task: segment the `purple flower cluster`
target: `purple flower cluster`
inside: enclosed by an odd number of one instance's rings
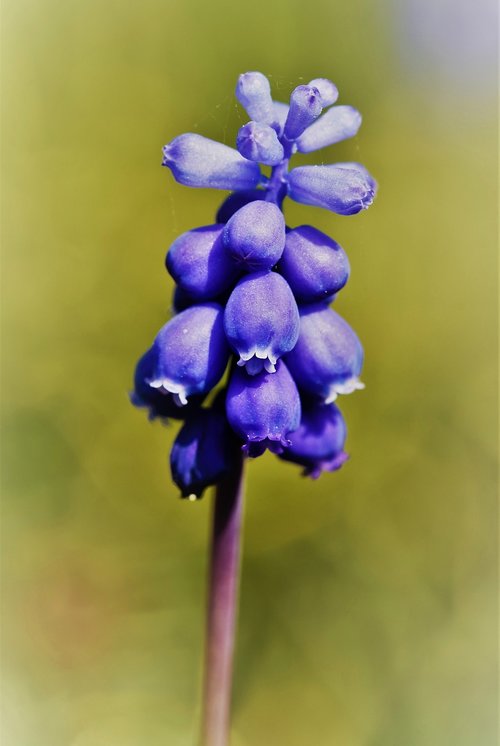
[[[237,447],[253,458],[268,449],[283,459],[304,466],[304,473],[313,477],[339,468],[347,457],[344,451],[346,428],[335,398],[363,387],[359,379],[363,361],[363,349],[354,331],[329,305],[349,279],[349,261],[341,245],[309,225],[287,228],[281,206],[286,195],[298,202],[325,208],[341,215],[353,215],[372,204],[377,183],[362,165],[350,162],[332,165],[288,167],[294,152],[310,153],[356,135],[361,122],[360,113],[350,106],[334,106],[338,96],[337,88],[327,79],[317,79],[292,91],[289,105],[272,100],[268,79],[258,71],[240,75],[235,94],[252,120],[239,129],[235,149],[196,134],[182,134],[163,148],[163,165],[169,168],[178,182],[187,186],[231,190],[217,213],[215,224],[190,230],[176,239],[167,253],[166,266],[177,285],[174,296],[175,316],[161,328],[150,349],[140,359],[135,372],[133,404],[148,408],[150,416],[185,420],[171,451],[172,476],[184,496],[199,497],[207,486],[217,483],[231,468]],[[202,404],[228,371],[225,383],[208,406]],[[259,163],[271,167],[269,178],[262,174]]]

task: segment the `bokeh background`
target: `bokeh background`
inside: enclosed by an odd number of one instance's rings
[[[300,205],[286,205],[287,223],[313,222],[348,250],[353,274],[337,305],[361,336],[366,350],[365,391],[340,401],[348,420],[350,461],[340,472],[315,482],[303,480],[296,469],[269,456],[250,463],[231,746],[492,746],[496,743],[497,671],[496,471],[497,273],[496,6],[491,0],[263,1],[245,3],[157,0],[3,0],[3,530],[3,713],[1,729],[3,746],[195,746],[198,728],[207,543],[212,495],[197,504],[181,502],[169,478],[168,451],[176,429],[151,424],[127,402],[134,363],[170,312],[171,283],[162,265],[167,247],[182,230],[210,223],[223,194],[180,187],[160,165],[162,144],[188,130],[232,144],[245,116],[232,95],[238,73],[255,68],[271,76],[275,97],[285,100],[294,86],[318,76],[332,77],[341,91],[341,101],[362,110],[365,122],[356,138],[329,149],[328,160],[361,160],[379,180],[381,190],[374,206],[360,216],[342,218]]]

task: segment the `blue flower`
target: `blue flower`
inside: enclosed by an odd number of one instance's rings
[[[150,420],[159,419],[167,420],[168,418],[183,419],[199,407],[204,396],[192,396],[185,407],[180,407],[174,399],[173,394],[164,392],[152,387],[148,383],[157,365],[158,354],[156,348],[152,347],[138,360],[134,375],[134,388],[130,395],[130,400],[133,405],[139,408],[144,408],[148,410],[148,416]]]
[[[276,362],[280,357],[294,348],[299,334],[299,311],[292,292],[286,281],[278,273],[263,271],[246,275],[239,281],[228,300],[224,314],[224,327],[227,338],[231,346],[239,356],[238,365],[246,367],[246,371],[252,376],[264,369],[270,373],[275,372]]]
[[[267,448],[277,454],[290,445],[289,435],[299,426],[301,414],[300,397],[295,383],[284,363],[279,360],[274,373],[263,372],[250,377],[245,370],[237,367],[233,369],[229,383],[226,404],[227,417],[232,428],[245,442],[243,449],[251,457],[260,456]]]
[[[316,479],[325,471],[334,471],[339,469],[348,458],[344,450],[344,446],[347,432],[345,422],[339,409],[335,404],[325,404],[312,401],[303,404],[301,421],[297,429],[289,434],[290,444],[279,456],[284,460],[293,462],[304,467],[304,475]]]
[[[285,246],[285,222],[283,214],[276,204],[259,200],[251,202],[238,210],[229,220],[223,231],[223,240],[228,252],[235,262],[247,271],[266,270],[270,269],[279,261]]]
[[[324,208],[341,215],[353,215],[369,207],[373,202],[376,192],[376,185],[373,179],[365,169],[354,168],[352,164],[337,164],[322,166],[306,166],[295,168],[290,172],[288,179],[288,196],[295,201],[305,204]]]
[[[239,274],[238,268],[225,248],[222,239],[222,233],[224,225],[216,225],[201,227],[187,232],[178,237],[171,246],[166,256],[166,267],[180,288],[191,298],[200,301],[215,299],[230,287]]]
[[[284,135],[287,140],[292,141],[297,139],[314,121],[321,114],[323,107],[323,100],[319,91],[315,86],[305,85],[299,85],[292,93],[290,99],[290,106],[287,118],[284,127]]]
[[[180,489],[182,496],[192,499],[199,498],[207,487],[215,484],[229,473],[234,462],[235,452],[241,445],[229,426],[224,410],[224,398],[214,403],[209,409],[200,409],[189,418],[179,432],[173,444],[170,456],[171,471],[173,480]]]
[[[359,378],[363,362],[363,350],[357,335],[340,315],[323,304],[319,303],[300,307],[300,331],[297,343],[292,351],[286,355],[285,361],[300,389],[321,399],[327,403],[334,401],[339,394],[347,394],[364,387]]]
[[[239,76],[236,88],[236,96],[238,100],[246,110],[251,119],[257,122],[265,124],[272,124],[275,117],[274,112],[274,108],[268,79],[261,72],[248,72]]]
[[[277,131],[270,126],[257,122],[251,121],[239,130],[236,143],[238,151],[246,158],[253,161],[272,166],[277,165],[284,159],[284,149],[278,138]]]
[[[287,281],[297,300],[302,303],[312,303],[316,301],[328,299],[342,288],[348,280],[350,269],[348,258],[341,246],[326,235],[311,226],[303,225],[287,232],[285,249],[278,265],[278,270]]]
[[[296,143],[298,151],[306,153],[318,150],[354,136],[358,131],[362,120],[361,115],[355,108],[348,106],[335,106],[326,112],[301,134]]]
[[[234,190],[249,189],[257,186],[261,179],[260,170],[258,164],[247,160],[232,148],[199,135],[190,133],[179,136],[163,148],[163,158],[162,165],[169,168],[178,182],[187,186]]]
[[[229,350],[223,328],[223,308],[214,302],[192,306],[181,312],[162,327],[153,344],[155,359],[155,365],[147,382],[149,386],[159,391],[172,394],[176,403],[181,406],[187,404],[187,397],[196,394],[206,394],[220,381],[228,362]]]

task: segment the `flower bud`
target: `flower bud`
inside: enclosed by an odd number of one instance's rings
[[[264,201],[254,201],[244,206],[233,215],[226,225],[223,232],[223,240],[227,250],[234,261],[247,271],[252,272],[257,270],[270,269],[276,264],[282,255],[285,244],[285,222],[283,214],[276,204]]]
[[[170,456],[170,462],[173,481],[180,489],[183,498],[198,499],[207,487],[215,484],[230,472],[239,446],[236,438],[227,421],[224,409],[213,405],[210,409],[201,409],[188,419],[179,432],[173,444]]]
[[[293,169],[290,173],[288,179],[288,195],[294,200],[301,203],[325,208],[341,215],[353,215],[369,207],[374,199],[376,188],[375,182],[365,169],[354,168],[352,164],[338,164],[323,166],[306,166]]]
[[[290,107],[284,128],[284,136],[289,140],[294,140],[301,135],[304,130],[320,115],[323,107],[321,97],[318,89],[313,86],[308,86],[302,85],[295,88],[290,97]]]
[[[270,373],[275,371],[276,361],[284,354],[292,349],[296,343],[299,331],[299,313],[293,294],[285,280],[278,273],[264,271],[245,276],[239,281],[229,298],[224,314],[224,327],[229,343],[240,356],[237,366],[246,366],[247,374],[254,375],[264,369]]]
[[[273,104],[270,91],[270,85],[268,79],[261,72],[248,72],[239,76],[236,91],[236,96],[238,100],[246,110],[250,118],[255,121],[266,124],[272,124],[274,117]]]
[[[279,453],[291,443],[288,439],[290,432],[296,429],[300,422],[301,411],[300,398],[295,384],[283,361],[278,361],[275,373],[262,372],[254,376],[248,376],[246,372],[240,368],[234,368],[230,378],[226,403],[227,417],[232,428],[246,442],[242,449],[253,457],[261,455],[267,448],[275,453]]]
[[[297,149],[301,152],[306,153],[318,150],[354,136],[358,131],[362,120],[361,115],[357,110],[350,106],[335,106],[327,111],[304,131],[297,141]]]
[[[153,346],[138,361],[134,376],[134,389],[130,396],[131,403],[136,407],[149,409],[148,416],[150,420],[171,418],[176,419],[184,419],[189,413],[198,409],[204,397],[200,396],[191,397],[186,407],[180,407],[175,403],[173,395],[151,387],[148,382],[156,368],[158,355],[156,350]]]
[[[331,309],[322,304],[313,304],[300,308],[300,331],[298,340],[293,350],[286,355],[285,361],[299,388],[306,392],[321,398],[327,403],[334,401],[338,394],[347,394],[364,387],[359,380],[363,362],[363,349],[357,336],[344,319]]]
[[[166,257],[166,266],[169,272],[181,289],[191,297],[201,301],[214,299],[228,288],[235,279],[238,273],[238,269],[223,245],[222,236],[223,225],[216,225],[201,227],[187,232],[178,237],[171,246]]]
[[[290,446],[280,454],[280,458],[304,466],[304,476],[310,476],[314,479],[318,478],[323,471],[336,471],[348,459],[348,455],[343,450],[346,437],[346,425],[341,413],[335,404],[325,404],[317,402],[307,402],[302,404],[302,415],[300,424],[296,430],[289,434]]]
[[[322,78],[311,80],[308,85],[317,88],[321,97],[322,106],[325,108],[334,104],[338,97],[338,89],[329,79]]]
[[[287,232],[285,248],[278,265],[278,270],[288,283],[296,298],[300,303],[311,303],[321,300],[327,300],[344,286],[349,276],[350,267],[347,255],[338,243],[317,229],[306,225],[302,225]]]
[[[266,195],[266,191],[262,189],[254,189],[234,192],[225,199],[219,208],[216,215],[216,223],[226,223],[240,208],[249,203],[258,200],[265,200]]]
[[[193,133],[186,133],[177,137],[170,143],[164,146],[162,165],[170,168],[176,181],[187,186],[235,190],[250,189],[257,186],[261,178],[259,165],[244,158],[236,150],[225,145]]]
[[[276,132],[271,126],[252,121],[245,125],[239,130],[236,143],[237,148],[241,155],[250,160],[272,166],[279,164],[283,160],[284,154],[283,147],[279,140]]]
[[[229,357],[229,351],[223,329],[223,308],[219,305],[212,302],[188,307],[164,325],[158,334],[153,345],[157,357],[155,366],[147,383],[155,389],[173,394],[175,402],[180,405],[187,405],[187,396],[206,393],[216,385],[224,373]]]

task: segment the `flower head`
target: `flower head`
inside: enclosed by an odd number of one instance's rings
[[[163,163],[178,182],[187,186],[230,190],[218,211],[215,224],[191,229],[172,242],[165,264],[177,285],[173,301],[174,317],[161,328],[153,344],[137,365],[132,402],[148,408],[151,417],[183,417],[186,421],[173,446],[171,457],[172,475],[184,495],[199,495],[227,472],[237,446],[249,456],[258,456],[268,449],[304,467],[306,474],[316,477],[324,471],[336,470],[344,461],[345,422],[333,399],[363,387],[359,380],[364,354],[356,333],[328,304],[348,282],[350,267],[346,252],[336,241],[310,225],[286,228],[282,205],[287,196],[299,203],[323,208],[340,215],[352,215],[372,205],[378,185],[363,165],[351,162],[289,167],[292,155],[313,152],[357,135],[362,117],[351,105],[336,105],[338,90],[329,79],[317,78],[293,90],[288,103],[273,100],[269,81],[261,72],[242,73],[237,82],[236,96],[250,118],[237,132],[236,149],[191,132],[177,136],[163,148]],[[228,392],[217,396],[210,407],[201,408],[201,402],[220,381],[230,361]],[[269,177],[261,171],[260,165],[270,168]]]

